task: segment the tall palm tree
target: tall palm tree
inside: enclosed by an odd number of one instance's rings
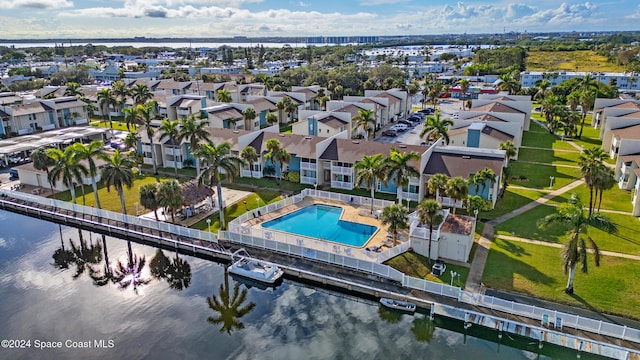
[[[135,125],[137,122],[139,118],[137,110],[137,106],[132,107],[123,109],[124,116],[124,120],[126,124],[128,130],[130,131],[130,127],[133,123],[135,130]]]
[[[88,166],[88,174],[91,178],[92,186],[97,209],[101,209],[97,186],[96,177],[98,174],[98,167],[95,160],[106,160],[107,156],[104,151],[104,143],[99,140],[93,140],[91,143],[86,145],[81,143],[76,143],[72,145],[73,148],[80,160],[86,161]]]
[[[291,156],[289,152],[281,146],[281,144],[278,139],[269,139],[266,144],[267,153],[264,155],[265,159],[271,159],[275,167],[277,161],[280,171],[278,175],[278,184],[280,184],[282,179],[284,164],[290,162]]]
[[[434,115],[430,116],[427,116],[421,132],[419,137],[426,137],[427,140],[432,137],[435,139],[437,137],[442,137],[444,140],[446,145],[448,145],[450,141],[448,134],[448,127],[454,125],[454,123],[450,118],[442,119],[440,117],[440,111],[436,109]]]
[[[161,122],[161,124],[158,129],[160,136],[159,140],[162,141],[168,139],[174,152],[176,147],[181,152],[180,144],[178,140],[180,133],[180,126],[178,120],[172,120],[166,119]],[[173,161],[175,178],[178,179],[178,170],[175,152],[173,155]]]
[[[440,197],[441,193],[445,193],[446,187],[450,177],[445,174],[441,173],[437,173],[430,177],[427,185],[428,185],[429,192],[435,194],[437,200],[441,203],[443,199]]]
[[[502,91],[508,91],[509,95],[517,93],[521,89],[521,85],[518,79],[512,73],[508,73],[500,76],[500,80],[503,80],[498,85],[498,89]]]
[[[415,152],[405,152],[407,153],[400,152],[395,149],[392,149],[388,158],[385,159],[385,164],[384,168],[388,178],[394,178],[395,183],[400,189],[398,198],[400,205],[402,202],[403,187],[408,186],[410,178],[420,176],[419,171],[414,166],[410,165],[410,162],[415,161],[420,161],[420,155]]]
[[[418,204],[417,209],[417,214],[419,219],[421,223],[429,226],[428,258],[431,260],[431,255],[432,235],[434,227],[442,223],[444,217],[440,211],[442,207],[440,203],[435,200],[427,199]]]
[[[467,98],[467,94],[469,90],[470,86],[470,83],[468,79],[462,79],[458,81],[458,84],[460,88],[461,92],[461,99],[463,99],[463,100]]]
[[[127,134],[125,138],[123,139],[123,143],[125,146],[127,150],[136,149],[137,147],[138,142],[140,141],[140,137],[135,133],[132,132]]]
[[[158,174],[157,169],[155,157],[155,146],[153,138],[154,136],[155,130],[151,123],[154,118],[155,110],[157,103],[155,101],[151,101],[141,105],[137,105],[138,120],[141,125],[145,127],[145,131],[150,143],[152,161],[153,171],[156,176]]]
[[[198,119],[194,115],[180,119],[181,130],[179,136],[180,143],[185,139],[189,144],[189,150],[192,157],[195,158],[196,171],[196,175],[200,176],[200,165],[199,158],[193,155],[196,151],[199,145],[200,141],[208,141],[209,134],[206,129],[210,124],[208,120],[204,119]]]
[[[401,204],[394,204],[384,208],[381,214],[381,221],[383,225],[388,225],[388,231],[392,233],[393,237],[393,245],[395,246],[397,243],[397,236],[399,231],[403,230],[408,228],[408,209]]]
[[[207,143],[200,146],[196,152],[196,156],[201,158],[210,166],[202,172],[198,178],[199,184],[206,184],[212,187],[215,183],[219,209],[220,225],[223,231],[226,227],[224,220],[224,213],[222,192],[221,183],[222,179],[221,175],[223,171],[228,181],[231,182],[234,177],[238,175],[240,166],[244,165],[244,161],[237,156],[231,153],[231,143],[226,142],[216,145]]]
[[[126,85],[121,79],[111,84],[112,91],[115,98],[117,101],[118,111],[119,113],[126,102],[127,96],[129,96],[130,92]]]
[[[71,96],[80,97],[84,96],[84,95],[81,89],[81,84],[74,82],[69,82],[66,84],[66,88],[64,92],[64,96]]]
[[[453,212],[454,216],[456,212],[456,205],[457,201],[461,201],[467,197],[468,189],[468,183],[464,178],[460,177],[455,177],[448,180],[446,187],[446,193],[454,202],[453,208]]]
[[[161,206],[158,197],[158,187],[156,183],[149,183],[141,185],[139,188],[140,198],[140,204],[145,208],[154,212],[155,217],[157,222],[159,221],[157,209]]]
[[[207,298],[207,302],[210,309],[214,311],[217,315],[214,317],[208,317],[207,322],[213,325],[223,324],[219,331],[229,334],[234,330],[244,329],[244,324],[239,319],[245,316],[255,308],[256,304],[252,302],[245,304],[247,293],[246,289],[240,290],[240,283],[235,283],[232,294],[230,289],[227,271],[225,267],[224,278],[224,283],[220,285],[219,291],[217,296],[213,295]]]
[[[373,130],[373,138],[375,138],[376,122],[373,111],[368,109],[358,109],[358,114],[352,120],[356,128],[362,129],[366,134],[366,138],[368,141],[371,130]]]
[[[143,104],[152,99],[153,95],[150,90],[146,84],[136,84],[131,90],[131,95],[133,98],[135,105]]]
[[[245,127],[244,127],[246,130],[251,129],[253,129],[253,121],[257,116],[257,114],[254,108],[250,107],[247,108],[242,111],[243,117],[243,118],[245,122]]]
[[[103,113],[106,111],[107,112],[110,125],[111,129],[113,126],[111,116],[110,108],[116,104],[116,99],[111,89],[109,88],[105,88],[97,92],[97,97],[98,103]]]
[[[587,113],[593,108],[596,97],[597,99],[598,90],[597,81],[596,84],[595,89],[588,88],[588,89],[580,94],[579,102],[581,107],[581,125],[580,132],[577,138],[581,138]]]
[[[616,185],[615,172],[613,168],[603,167],[596,177],[594,184],[596,195],[599,198],[597,208],[597,210],[599,213],[601,204],[604,191],[612,189]],[[595,198],[594,200],[594,208],[595,206]]]
[[[285,102],[285,108],[284,110],[287,114],[289,121],[293,122],[294,118],[293,119],[293,115],[298,109],[298,105],[294,102],[288,97],[284,98],[289,100]]]
[[[130,159],[126,157],[117,149],[107,160],[107,163],[102,171],[102,178],[106,184],[108,190],[111,186],[115,187],[121,202],[122,213],[127,215],[124,194],[124,187],[131,188],[134,182],[134,175],[132,169],[134,164]]]
[[[265,119],[267,123],[267,124],[272,125],[277,123],[278,121],[278,116],[273,112],[268,112],[266,115]]]
[[[165,208],[165,210],[171,212],[172,221],[175,225],[175,212],[182,207],[184,202],[184,198],[181,194],[181,187],[177,180],[172,180],[168,181],[163,181],[158,185],[157,196],[158,201],[159,205]]]
[[[591,216],[593,212],[594,202],[594,192],[596,180],[604,168],[604,160],[606,157],[606,153],[598,146],[583,150],[579,157],[579,165],[581,173],[590,192],[589,207],[589,216]]]
[[[39,147],[31,153],[31,158],[33,162],[33,165],[36,170],[45,171],[47,175],[47,180],[50,186],[52,197],[54,193],[53,184],[50,179],[49,176],[50,167],[53,165],[53,161],[47,154],[47,149],[43,147]]]
[[[371,156],[364,155],[362,159],[354,164],[354,169],[356,173],[356,177],[355,182],[358,187],[364,183],[366,187],[370,189],[371,195],[371,214],[374,210],[374,204],[376,183],[380,181],[384,181],[386,177],[384,166],[384,159],[382,154],[376,154]]]
[[[278,118],[280,119],[280,123],[282,123],[282,119],[284,118],[284,111],[286,107],[286,103],[287,104],[285,99],[290,100],[288,97],[285,97],[283,98],[275,104],[275,105],[278,110]]]
[[[217,91],[216,101],[219,102],[229,103],[233,101],[232,100],[231,94],[229,90],[221,89]]]
[[[253,164],[258,161],[259,157],[254,147],[249,145],[244,148],[241,152],[240,157],[248,164],[250,173],[250,176],[253,180]]]
[[[587,235],[587,231],[590,226],[594,227],[609,233],[613,233],[617,232],[617,227],[611,220],[599,213],[585,217],[584,208],[576,194],[572,194],[568,202],[562,204],[557,208],[556,212],[547,216],[540,221],[539,226],[544,227],[554,223],[559,223],[568,227],[568,240],[563,249],[562,256],[564,273],[569,273],[567,285],[565,289],[565,293],[572,294],[574,290],[573,282],[576,268],[579,263],[583,273],[588,273],[587,260],[587,247],[590,246],[594,254],[595,265],[599,267],[600,259],[600,255],[598,246],[591,237]],[[581,235],[586,235],[586,242],[584,237]]]
[[[485,168],[479,171],[473,175],[474,181],[474,185],[476,185],[476,194],[480,194],[483,193],[487,183],[492,184],[496,181],[497,176],[493,170],[489,168],[485,167]]]
[[[549,80],[547,79],[543,79],[535,82],[534,86],[536,90],[535,94],[533,95],[533,99],[536,100],[540,100],[542,103],[546,97],[549,88],[551,84]]]
[[[513,141],[509,140],[505,142],[504,142],[499,145],[499,149],[501,150],[505,150],[507,159],[507,165],[505,166],[508,166],[510,160],[516,155],[517,151],[516,147]]]
[[[235,117],[231,117],[227,119],[228,125],[230,129],[237,130],[237,123],[240,119]]]
[[[59,149],[55,148],[47,150],[47,155],[54,161],[47,177],[54,187],[57,181],[61,180],[66,187],[69,188],[73,203],[76,203],[76,197],[75,190],[76,180],[82,187],[82,178],[88,174],[88,171],[85,166],[80,163],[80,158],[73,147],[69,146],[63,151]]]

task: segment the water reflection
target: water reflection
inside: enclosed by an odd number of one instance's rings
[[[113,272],[114,280],[119,285],[120,289],[125,289],[132,288],[135,294],[138,294],[139,287],[148,284],[152,280],[143,276],[143,272],[146,262],[146,257],[143,255],[141,256],[134,254],[131,245],[131,241],[127,241],[127,261],[125,264],[119,259]]]
[[[239,319],[251,312],[255,308],[256,304],[252,302],[245,304],[247,296],[247,289],[240,290],[240,283],[235,283],[233,289],[233,295],[230,294],[229,281],[229,275],[225,267],[224,276],[224,281],[221,285],[217,296],[213,295],[207,298],[207,302],[210,309],[214,311],[216,315],[207,317],[207,322],[213,325],[222,325],[218,332],[225,332],[230,335],[232,331],[244,329],[244,325]]]
[[[435,323],[430,319],[428,315],[417,315],[412,322],[412,326],[411,330],[415,337],[417,341],[429,343],[432,339],[436,329]]]
[[[102,246],[104,257],[104,264],[101,270],[91,266],[89,275],[93,281],[93,284],[97,286],[104,286],[110,283],[115,283],[116,279],[113,273],[109,260],[107,247],[106,236],[102,234]]]
[[[102,246],[98,243],[94,244],[92,238],[92,233],[89,233],[90,235],[89,243],[86,242],[81,229],[78,229],[79,247],[70,237],[69,241],[71,246],[71,251],[73,255],[73,261],[76,266],[76,272],[72,278],[76,279],[87,271],[91,274],[91,268],[102,260]]]
[[[186,260],[180,258],[177,251],[174,259],[168,259],[161,249],[157,249],[155,254],[149,264],[150,271],[153,277],[157,279],[165,279],[171,288],[179,291],[188,288],[191,282],[191,268],[189,264]]]
[[[68,269],[70,265],[74,259],[73,252],[66,249],[64,242],[64,238],[62,234],[62,228],[59,224],[59,229],[61,244],[60,248],[56,249],[52,256],[54,261],[53,265],[59,269]]]

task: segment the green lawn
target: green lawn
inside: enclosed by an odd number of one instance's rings
[[[580,154],[577,150],[573,151],[548,150],[536,149],[528,149],[524,148],[519,150],[518,161],[524,161],[539,162],[553,164],[576,165],[579,159]]]
[[[140,201],[139,187],[144,184],[158,182],[164,180],[171,180],[170,178],[147,176],[139,176],[135,178],[133,186],[129,189],[125,188],[124,191],[125,205],[127,210],[127,214],[136,215],[135,203]],[[120,200],[116,190],[112,186],[109,192],[106,187],[98,184],[98,195],[102,209],[118,212],[122,212],[121,207]],[[90,185],[85,186],[86,197],[85,200],[87,206],[95,207],[95,199]],[[71,196],[69,190],[55,194],[55,198],[65,201],[71,201]],[[82,193],[79,186],[76,191],[77,203],[82,205]],[[142,205],[137,210],[143,211]]]
[[[410,276],[440,283],[451,284],[451,275],[450,271],[454,271],[459,274],[460,274],[459,281],[457,275],[452,285],[457,286],[464,287],[469,272],[469,268],[457,265],[446,263],[446,271],[441,277],[437,277],[431,274],[431,267],[429,264],[428,258],[413,252],[406,252],[385,262],[385,264],[390,266]]]
[[[508,187],[505,192],[504,197],[498,200],[495,207],[492,211],[479,213],[479,218],[484,219],[494,219],[520,207],[523,206],[532,201],[546,194],[544,192],[536,190],[530,190]]]
[[[236,203],[226,208],[224,213],[225,215],[225,222],[227,223],[235,219],[249,210],[250,211],[259,207],[281,200],[280,194],[276,192],[268,190],[259,190],[255,193],[252,193]],[[220,224],[218,211],[210,216],[212,221],[211,226],[211,232],[216,233],[221,229]],[[208,230],[208,224],[206,223],[206,219],[203,219],[190,227],[192,228],[204,231]],[[255,201],[257,197],[259,197],[259,201]],[[248,202],[245,207],[244,201]]]
[[[294,183],[284,180],[278,185],[276,180],[272,178],[247,178],[235,177],[232,184],[243,185],[252,187],[267,188],[275,190],[278,189],[287,191],[291,191],[295,193],[299,193],[306,188],[313,188],[313,185]]]
[[[554,225],[544,229],[540,229],[537,225],[537,221],[556,211],[556,207],[541,205],[518,216],[498,225],[496,230],[496,234],[501,235],[510,235],[524,238],[553,243],[565,243],[567,236],[565,227],[560,225]],[[589,228],[588,233],[602,250],[631,254],[636,254],[640,253],[640,239],[637,235],[640,230],[640,221],[635,217],[629,215],[625,215],[605,213],[604,215],[614,222],[618,227],[618,233],[614,234],[609,234],[595,228]]]
[[[541,148],[554,149],[575,150],[575,148],[566,142],[554,135],[549,133],[547,130],[536,123],[531,122],[530,130],[523,133],[522,146],[536,147]],[[524,149],[520,149],[520,154]]]
[[[488,287],[513,292],[518,292],[549,300],[591,309],[602,312],[613,313],[638,319],[640,315],[637,310],[640,306],[640,262],[632,260],[605,256],[601,258],[601,267],[594,267],[593,258],[589,258],[590,265],[588,275],[577,271],[574,282],[574,295],[569,295],[564,292],[567,278],[562,269],[560,249],[544,246],[496,239],[491,246],[483,276],[483,281]]]
[[[511,164],[513,178],[511,184],[534,189],[549,189],[550,180],[550,176],[554,177],[553,185],[552,189],[558,189],[580,178],[579,169],[538,164],[520,163],[516,161]]]
[[[134,126],[130,126],[130,129],[127,129],[126,123],[122,121],[116,120],[118,118],[112,118],[111,124],[108,120],[96,119],[92,118],[90,124],[90,125],[98,127],[107,128],[111,128],[115,130],[132,131],[132,132],[136,131]]]
[[[621,190],[616,185],[613,189],[607,190],[603,193],[601,208],[602,209],[630,212],[632,211],[632,203],[631,205],[632,196],[631,192],[626,190]],[[560,203],[565,202],[570,198],[572,193],[576,193],[579,197],[583,204],[588,205],[589,199],[589,190],[586,185],[582,184],[569,192],[560,195],[550,200],[552,202]]]

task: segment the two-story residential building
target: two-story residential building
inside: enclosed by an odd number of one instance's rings
[[[404,118],[411,113],[411,99],[408,93],[405,91],[397,89],[392,89],[390,90],[365,90],[365,97],[374,98],[384,98],[388,99],[388,103],[387,108],[389,117],[393,117],[393,121]]]
[[[453,126],[448,131],[450,141],[450,145],[471,147],[475,148],[498,149],[501,143],[511,141],[515,143],[516,135],[519,131],[518,124],[500,123],[474,122],[466,124],[461,122]],[[511,128],[515,126],[515,129]]]
[[[167,112],[165,116],[172,120],[193,116],[200,117],[204,108],[208,107],[207,99],[204,96],[192,94],[184,95],[170,96],[166,98],[166,108]]]
[[[87,104],[79,100],[75,97],[63,97],[46,100],[42,99],[33,100],[17,105],[4,106],[0,107],[2,122],[0,133],[8,135],[21,135],[30,134],[37,131],[48,130],[87,123]]]
[[[272,113],[279,115],[278,110],[276,105],[280,98],[275,97],[257,96],[252,95],[247,97],[244,103],[254,108],[256,112],[258,118],[259,124],[259,128],[263,128],[271,125],[267,123],[267,114]],[[280,119],[278,119],[278,123],[280,123]]]
[[[638,194],[640,190],[640,140],[622,139],[619,145],[619,152],[615,167],[615,177],[618,182],[618,186],[620,189],[632,191],[631,201],[633,206],[632,213],[633,216],[640,216],[640,197]]]
[[[602,139],[604,135],[604,131],[603,130],[606,124],[608,116],[615,117],[625,115],[632,112],[640,111],[640,100],[620,99],[611,99],[597,98],[594,103],[594,107],[592,125],[595,128],[601,128],[600,138]]]
[[[224,128],[236,130],[245,130],[252,131],[260,129],[260,117],[251,120],[247,119],[245,121],[243,111],[252,106],[248,104],[228,103],[213,103],[212,105],[202,109],[202,112],[207,115],[211,127],[216,128]]]
[[[350,139],[352,132],[351,117],[349,113],[341,112],[318,111],[310,110],[299,111],[300,120],[292,125],[292,133],[302,135],[309,136],[330,137],[338,134],[346,130]]]
[[[524,114],[523,130],[528,131],[530,127],[530,123],[532,107],[532,101],[515,101],[504,98],[500,100],[482,99],[473,100],[470,111],[492,113],[501,113]]]
[[[345,96],[342,101],[330,101],[326,103],[326,107],[327,111],[348,113],[352,119],[358,116],[360,110],[367,110],[372,111],[372,115],[376,122],[376,129],[379,129],[388,123],[390,120],[388,116],[388,99],[378,98],[370,98],[350,96]],[[358,131],[352,127],[352,134]],[[352,120],[352,126],[355,126],[354,122]]]
[[[607,116],[607,121],[605,121],[602,130],[601,128],[602,138],[602,142],[601,146],[604,151],[608,152],[612,160],[617,154],[619,149],[620,141],[623,139],[639,139],[640,135],[640,110],[620,116]]]

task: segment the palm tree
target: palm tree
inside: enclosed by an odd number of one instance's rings
[[[53,165],[53,161],[47,154],[47,149],[43,147],[39,147],[33,151],[30,155],[33,162],[33,165],[36,170],[45,171],[47,175],[48,182],[50,186],[52,197],[54,193],[53,184],[49,177],[49,168]]]
[[[135,149],[137,148],[137,145],[140,140],[140,138],[137,134],[132,132],[133,133],[128,133],[124,139],[123,138],[123,143],[128,150]]]
[[[116,99],[111,89],[110,88],[106,88],[97,92],[97,99],[100,107],[103,113],[106,111],[107,112],[110,125],[111,128],[113,128],[111,117],[110,107],[116,105]]]
[[[69,146],[63,151],[55,148],[47,150],[47,154],[53,161],[52,170],[51,168],[47,177],[54,187],[58,180],[62,180],[63,184],[69,189],[72,198],[72,202],[76,204],[75,183],[76,181],[82,185],[82,178],[88,174],[87,169],[79,162],[80,158],[73,147]]]
[[[126,206],[124,196],[124,187],[131,188],[134,181],[134,175],[132,169],[134,164],[130,159],[126,157],[118,150],[107,159],[107,163],[102,171],[102,178],[105,182],[108,190],[112,185],[116,188],[121,204],[123,214],[126,215]]]
[[[88,175],[91,176],[92,187],[97,208],[101,209],[96,181],[96,177],[98,174],[98,167],[96,164],[96,160],[106,160],[107,157],[103,149],[105,144],[99,140],[93,140],[90,144],[86,145],[79,143],[72,144],[73,149],[80,160],[86,161],[88,165]]]
[[[289,115],[287,115],[290,122],[293,122],[294,118],[293,119],[293,115],[298,109],[298,105],[292,101],[288,96],[284,98],[289,100],[285,102],[285,107],[284,111]]]
[[[248,164],[250,173],[250,176],[253,180],[253,164],[258,161],[259,157],[254,147],[252,146],[246,146],[241,152],[240,157]]]
[[[71,251],[73,255],[73,260],[76,265],[76,273],[72,276],[75,280],[88,269],[90,270],[94,264],[99,263],[102,259],[102,248],[99,243],[95,244],[91,241],[88,246],[80,229],[78,229],[79,237],[79,247],[70,239]]]
[[[449,176],[445,174],[441,173],[437,173],[430,177],[428,182],[428,186],[429,192],[435,194],[437,200],[442,204],[442,199],[440,198],[440,194],[445,192],[446,186],[449,180]]]
[[[464,178],[460,177],[455,177],[448,180],[446,187],[446,193],[454,202],[453,208],[453,212],[454,216],[456,212],[456,205],[457,201],[461,201],[467,197],[468,189],[468,183]]]
[[[435,323],[426,315],[422,315],[424,316],[415,318],[412,322],[412,326],[411,330],[415,337],[417,341],[422,342],[430,342],[435,332],[436,328]]]
[[[158,129],[160,136],[159,140],[162,141],[168,139],[173,151],[177,150],[175,148],[181,152],[180,144],[178,140],[180,133],[179,120],[172,120],[166,119],[161,122],[161,124]],[[173,161],[175,177],[177,180],[178,176],[178,170],[176,156],[174,152],[173,157]]]
[[[276,162],[279,163],[279,167],[280,171],[278,175],[278,184],[280,184],[282,179],[284,163],[288,163],[292,157],[287,150],[282,147],[278,139],[269,139],[266,144],[267,153],[264,156],[265,159],[271,159],[275,167]]]
[[[612,189],[616,184],[615,173],[614,169],[606,167],[603,167],[600,172],[596,176],[594,183],[596,193],[599,198],[598,203],[597,210],[599,213],[602,200],[603,192],[606,190]],[[594,201],[594,207],[595,205],[595,199]]]
[[[237,127],[237,123],[239,120],[240,119],[235,117],[231,117],[227,119],[228,124],[229,128],[234,129],[232,130],[237,130],[236,125]]]
[[[369,138],[369,134],[373,128],[373,138],[375,138],[376,122],[373,111],[368,109],[358,109],[358,114],[352,120],[356,128],[359,128],[365,131],[367,141]]]
[[[126,99],[130,92],[126,85],[122,80],[117,80],[119,81],[113,82],[111,86],[113,94],[116,100],[118,100],[118,110],[119,112],[126,102]]]
[[[381,221],[383,225],[388,225],[388,231],[392,233],[393,237],[393,245],[395,246],[397,243],[397,235],[399,231],[403,230],[408,228],[408,209],[401,204],[393,204],[383,209],[381,216]]]
[[[233,101],[232,100],[231,94],[229,90],[221,89],[217,91],[216,101],[219,102],[229,103]]]
[[[600,259],[600,255],[598,246],[591,237],[587,235],[589,225],[612,234],[617,232],[617,227],[611,220],[599,213],[585,217],[584,209],[582,204],[576,194],[572,194],[568,202],[562,204],[557,208],[556,213],[548,215],[540,222],[540,226],[544,227],[550,224],[559,223],[568,227],[568,240],[563,249],[562,256],[564,273],[569,273],[568,280],[565,292],[572,295],[574,291],[573,283],[576,268],[579,263],[583,273],[588,273],[587,262],[587,245],[592,248],[594,255],[595,265],[599,267]],[[581,235],[586,235],[586,242],[584,237]]]
[[[595,100],[597,97],[598,92],[597,81],[596,85],[595,90],[589,89],[581,93],[579,100],[581,108],[581,112],[582,118],[580,132],[577,138],[581,138],[587,114],[589,110],[593,108]]]
[[[395,178],[395,182],[400,189],[398,198],[400,205],[402,202],[403,187],[407,186],[411,177],[419,177],[420,173],[412,165],[408,164],[413,161],[420,161],[420,155],[415,152],[410,152],[404,153],[400,152],[395,149],[392,149],[388,158],[385,159],[385,165],[384,167],[386,175],[390,178]]]
[[[508,166],[510,160],[517,154],[517,150],[515,145],[513,141],[509,140],[505,142],[504,142],[499,145],[499,149],[501,150],[505,150],[505,154],[507,158],[507,165],[505,166]]]
[[[468,91],[469,91],[470,83],[468,79],[462,79],[458,81],[458,85],[460,86],[461,94],[461,98],[466,100]]]
[[[430,138],[442,137],[444,140],[446,145],[448,145],[450,140],[448,134],[448,127],[454,125],[454,122],[450,119],[440,119],[440,110],[435,110],[434,116],[427,116],[421,132],[419,137],[424,137],[428,140]]]
[[[157,199],[159,205],[165,208],[165,212],[168,211],[171,213],[172,221],[175,225],[175,212],[183,206],[184,198],[181,194],[181,187],[177,180],[171,180],[169,181],[163,181],[158,185],[157,194]]]
[[[155,147],[153,138],[154,136],[155,130],[151,123],[154,117],[155,109],[157,104],[155,101],[151,101],[142,105],[137,105],[137,111],[139,119],[140,124],[145,127],[145,131],[150,143],[153,171],[156,176],[158,174],[157,169],[155,157]]]
[[[131,95],[133,98],[135,105],[143,104],[152,99],[153,95],[150,90],[146,84],[136,84],[131,90]]]
[[[492,184],[496,181],[497,176],[493,170],[489,168],[485,167],[485,168],[479,171],[473,175],[473,184],[476,185],[476,195],[483,193],[487,183]]]
[[[533,97],[534,100],[540,100],[542,103],[546,97],[548,89],[549,88],[551,84],[549,80],[547,79],[543,79],[535,82],[534,86],[536,90],[536,91]]]
[[[442,223],[444,217],[440,211],[442,207],[440,203],[435,200],[428,199],[421,202],[417,207],[417,214],[419,219],[421,223],[429,226],[429,236],[428,253],[428,257],[431,261],[431,255],[432,235],[434,227]]]
[[[117,263],[113,273],[113,278],[114,282],[118,283],[121,289],[125,289],[131,286],[136,294],[139,286],[148,284],[151,280],[142,277],[142,273],[146,262],[146,256],[138,256],[133,253],[130,241],[127,241],[128,249],[127,263],[125,264],[119,260]]]
[[[247,293],[246,289],[240,290],[240,283],[235,283],[232,295],[230,292],[228,273],[225,267],[224,278],[224,283],[219,286],[218,296],[213,295],[207,298],[207,302],[210,309],[218,314],[214,317],[208,317],[207,322],[213,325],[223,324],[219,331],[229,334],[234,330],[244,329],[244,324],[238,320],[251,312],[255,308],[256,304],[252,302],[245,304]]]
[[[266,122],[270,125],[272,125],[278,122],[278,117],[274,112],[270,112],[268,113],[267,113],[265,118]]]
[[[167,278],[170,288],[177,290],[182,290],[187,288],[190,286],[191,278],[191,269],[190,265],[186,260],[179,258],[177,251],[175,258],[172,260],[169,275]]]
[[[97,270],[93,267],[90,267],[89,271],[89,275],[93,281],[93,284],[97,286],[102,286],[106,285],[111,282],[116,282],[116,280],[110,265],[107,248],[106,240],[106,236],[102,234],[102,246],[104,257],[104,265],[101,271]]]
[[[253,121],[257,116],[255,109],[251,107],[247,107],[247,108],[243,110],[242,115],[243,113],[243,118],[245,121],[245,128],[246,130],[251,129],[253,129]]]
[[[79,83],[73,82],[69,82],[66,84],[66,88],[64,92],[64,96],[71,96],[80,97],[84,96],[84,95],[81,89],[81,85]]]
[[[210,124],[208,120],[204,119],[200,120],[193,115],[180,120],[181,124],[181,130],[179,136],[179,140],[181,143],[184,139],[189,143],[189,147],[191,155],[195,160],[197,175],[198,177],[200,174],[200,167],[199,158],[193,155],[197,150],[200,141],[207,141],[209,134],[206,129]]]
[[[155,217],[157,222],[159,221],[157,209],[161,206],[158,197],[158,187],[156,183],[143,184],[143,185],[139,187],[140,199],[140,204],[145,208],[154,212]]]
[[[589,216],[591,216],[593,212],[594,202],[594,195],[595,183],[599,173],[601,173],[604,167],[604,160],[606,157],[606,153],[598,146],[583,150],[579,157],[579,164],[581,173],[590,192],[589,207]]]
[[[135,125],[138,120],[139,117],[137,111],[137,107],[132,107],[123,109],[124,116],[124,120],[126,124],[128,130],[130,131],[130,127],[133,123],[135,130]]]
[[[197,148],[196,155],[201,158],[210,166],[202,172],[198,178],[199,184],[207,184],[210,186],[216,185],[217,195],[219,208],[220,226],[223,231],[226,227],[224,220],[224,213],[221,183],[222,179],[221,174],[222,170],[230,183],[234,177],[238,175],[240,166],[244,165],[244,161],[237,156],[231,153],[231,144],[227,141],[217,146],[211,143],[204,144]]]
[[[281,124],[284,117],[284,111],[286,107],[286,100],[290,101],[291,100],[287,97],[285,97],[283,98],[275,104],[277,105],[275,105],[278,110],[278,119],[279,117]]]
[[[384,159],[382,154],[376,154],[371,156],[364,155],[362,159],[354,164],[354,168],[356,175],[355,183],[359,186],[364,183],[366,187],[370,189],[371,193],[371,212],[373,215],[376,183],[376,182],[385,180],[386,176],[384,172]]]
[[[509,95],[517,93],[520,89],[521,85],[517,78],[514,77],[513,73],[508,73],[500,76],[501,81],[498,85],[498,89],[502,91],[508,91]]]

